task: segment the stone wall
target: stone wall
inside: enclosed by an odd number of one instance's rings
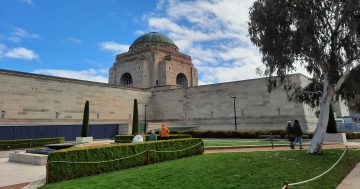
[[[130,73],[132,77],[133,81],[132,87],[139,88],[149,88],[163,86],[176,85],[176,78],[179,73],[183,73],[187,78],[188,86],[197,86],[198,81],[197,78],[197,69],[193,67],[190,56],[177,52],[173,49],[169,49],[164,46],[152,44],[154,45],[146,46],[141,48],[117,55],[116,60],[109,72],[109,83],[111,84],[120,85],[120,78],[125,73]]]
[[[156,128],[163,122],[168,122],[171,127],[188,127],[193,129],[216,130],[234,130],[234,109],[232,96],[235,96],[238,130],[275,129],[284,129],[287,121],[298,119],[304,130],[314,131],[317,120],[315,116],[315,110],[306,105],[287,101],[287,94],[280,88],[269,93],[267,92],[266,79],[256,79],[209,85],[185,88],[179,88],[168,86],[151,88],[147,90],[125,88],[114,85],[85,81],[18,72],[4,70],[0,70],[0,125],[26,125],[81,124],[85,100],[90,100],[90,119],[92,124],[120,123],[128,127],[118,129],[122,132],[128,132],[132,122],[133,100],[138,98],[139,121],[144,122],[144,114],[145,104],[149,105],[147,111],[147,118],[151,124],[149,128]],[[291,79],[303,86],[307,83],[307,78],[300,74],[294,74]]]
[[[171,127],[179,127],[183,126],[192,127],[200,129],[225,130],[234,130],[234,109],[232,96],[235,96],[238,130],[245,130],[268,129],[285,129],[287,121],[298,119],[305,130],[313,130],[317,119],[312,111],[302,104],[287,101],[287,95],[281,88],[268,93],[266,85],[267,83],[266,79],[253,79],[249,80],[209,85],[180,89],[176,89],[154,92],[151,101],[151,108],[153,115],[152,122],[168,122]],[[293,81],[300,83],[305,77],[299,74],[291,76]]]
[[[133,109],[133,100],[136,98],[140,107],[150,103],[151,92],[140,90],[130,89],[118,87],[114,85],[56,77],[52,77],[4,70],[0,70],[0,92],[1,96],[0,101],[0,111],[4,112],[3,118],[0,118],[0,125],[35,125],[58,124],[81,124],[83,115],[84,104],[86,100],[90,100],[90,124],[101,123],[130,123]],[[143,119],[144,110],[139,108],[139,113],[140,119]]]

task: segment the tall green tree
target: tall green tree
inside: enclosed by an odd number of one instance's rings
[[[302,65],[312,76],[309,85],[304,88],[296,88],[294,91],[294,86],[290,85],[287,89],[295,92],[301,96],[298,100],[310,102],[314,105],[320,105],[320,111],[319,120],[311,143],[309,147],[309,153],[320,153],[325,134],[329,116],[329,107],[332,100],[346,99],[350,96],[359,93],[359,84],[353,83],[351,84],[344,81],[350,82],[359,67],[360,51],[360,1],[354,0],[256,0],[250,9],[249,35],[251,40],[259,49],[262,55],[262,61],[265,65],[264,75],[269,77],[269,81],[268,86],[270,90],[281,83],[284,84],[288,74],[296,70],[296,65]],[[309,88],[315,89],[310,91]]]
[[[82,128],[82,132],[81,136],[83,137],[87,137],[89,134],[89,101],[86,101],[84,108],[83,119]]]
[[[137,99],[134,99],[133,113],[132,128],[132,134],[134,135],[138,133],[138,106]]]
[[[330,103],[329,118],[329,119],[326,132],[329,133],[337,133],[337,125],[335,119],[333,108],[331,104]]]

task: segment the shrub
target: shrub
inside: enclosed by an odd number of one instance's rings
[[[334,115],[333,109],[331,104],[330,103],[329,118],[326,132],[329,133],[337,133],[337,126]]]
[[[115,142],[118,143],[131,143],[133,139],[134,135],[116,135],[115,138]],[[169,137],[169,139],[176,139],[187,138],[191,138],[193,137],[189,134],[171,134]],[[147,141],[150,135],[146,134],[145,136]],[[160,140],[159,138],[158,136],[158,140]]]
[[[360,139],[360,133],[346,133],[347,140],[348,139]]]
[[[132,134],[134,135],[138,133],[138,110],[137,99],[134,99],[133,115],[132,126]]]
[[[257,131],[253,130],[243,131],[207,131],[191,130],[189,131],[178,131],[175,133],[184,134],[190,134],[192,137],[197,138],[242,138],[247,139],[260,138],[260,135],[270,135],[271,133],[274,135],[279,135],[281,139],[282,138],[286,138],[288,133],[284,130],[263,130]],[[309,138],[312,138],[313,134],[311,133],[304,133],[305,135],[309,135]]]
[[[31,139],[27,139],[9,140],[1,140],[0,143],[0,150],[14,149],[25,148],[41,147],[45,145],[50,144],[64,143],[64,137],[58,137],[56,138],[45,138]]]
[[[82,130],[82,134],[81,136],[83,137],[87,137],[89,133],[89,101],[86,101],[84,109],[83,119]]]
[[[48,159],[49,162],[48,167],[48,182],[55,182],[75,178],[103,173],[113,171],[144,165],[148,163],[152,163],[165,161],[199,154],[203,154],[203,145],[201,139],[192,139],[178,139],[172,140],[141,143],[121,144],[116,144],[104,146],[97,146],[81,148],[71,148],[57,151],[49,154]],[[104,161],[100,163],[77,163],[55,162],[54,161],[86,162],[95,162]],[[159,152],[149,151],[147,150],[168,151],[175,151],[173,152]],[[119,158],[130,157],[125,159],[119,160]],[[193,147],[186,150],[181,150],[189,147]]]

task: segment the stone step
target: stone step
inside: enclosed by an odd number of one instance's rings
[[[14,153],[10,153],[9,160],[9,162],[14,162],[27,164],[38,165],[46,165],[47,163],[47,155],[40,154],[36,154],[21,152],[12,152]]]

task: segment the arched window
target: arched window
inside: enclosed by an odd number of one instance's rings
[[[183,73],[179,73],[176,78],[176,85],[183,87],[188,87],[188,82],[186,77]]]
[[[125,86],[131,86],[133,82],[132,77],[130,73],[124,73],[121,77],[120,81],[120,85]]]

